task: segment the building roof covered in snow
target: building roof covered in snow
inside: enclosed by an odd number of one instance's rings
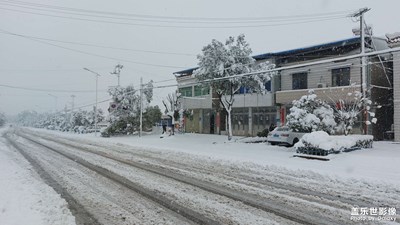
[[[394,32],[396,33],[389,34],[389,33],[385,35],[387,39],[388,44],[400,44],[400,32]]]
[[[354,38],[350,38],[337,41],[320,44],[311,46],[294,49],[271,53],[266,53],[258,55],[253,56],[254,59],[258,61],[259,60],[263,60],[270,59],[276,57],[285,57],[293,55],[304,54],[312,52],[328,50],[339,47],[343,47],[360,43],[360,37],[352,37]],[[174,75],[178,77],[183,76],[190,75],[192,74],[194,70],[198,69],[198,67],[193,67],[195,68],[191,68],[180,71],[174,72]]]

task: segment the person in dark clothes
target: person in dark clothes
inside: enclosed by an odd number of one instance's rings
[[[167,124],[168,122],[166,120],[162,120],[162,127],[163,131],[162,134],[163,134],[167,132]]]

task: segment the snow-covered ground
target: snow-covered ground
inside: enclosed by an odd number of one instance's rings
[[[0,224],[9,225],[19,225],[23,224],[36,225],[70,225],[75,224],[75,220],[68,208],[65,200],[50,187],[43,182],[39,176],[33,170],[29,163],[19,153],[12,150],[5,144],[4,140],[1,136],[0,141]],[[1,128],[0,135],[6,130]]]
[[[135,136],[129,136],[105,138],[97,137],[92,134],[78,134],[58,132],[39,129],[32,129],[34,133],[49,137],[54,136],[54,140],[61,140],[60,137],[65,137],[69,143],[73,143],[121,157],[125,156],[130,157],[129,152],[146,153],[157,158],[165,158],[166,162],[175,163],[183,162],[176,167],[184,170],[186,165],[194,169],[190,175],[201,180],[205,173],[196,174],[196,169],[212,168],[212,171],[222,171],[221,174],[208,175],[204,179],[226,185],[225,175],[240,168],[244,170],[242,175],[258,179],[257,176],[262,176],[273,182],[275,178],[280,183],[316,191],[326,195],[339,195],[347,199],[381,205],[393,207],[399,207],[397,194],[400,190],[400,143],[386,142],[375,142],[373,148],[338,154],[329,156],[330,161],[309,160],[292,156],[295,152],[294,148],[274,146],[264,143],[250,144],[244,143],[249,138],[235,137],[233,141],[228,142],[226,136],[197,134],[178,134],[160,138],[160,134],[148,134],[141,137]],[[7,161],[0,169],[5,170],[15,169],[21,173],[21,182],[27,186],[28,191],[10,196],[5,208],[16,215],[20,210],[11,204],[20,204],[27,205],[30,210],[27,214],[34,219],[37,211],[42,213],[38,220],[46,222],[28,224],[67,224],[73,220],[65,206],[65,202],[50,188],[42,183],[32,171],[27,162],[18,154],[9,149],[4,145],[0,145],[0,163]],[[98,163],[109,170],[127,177],[139,176],[139,172],[128,172],[132,169],[112,164],[100,157],[82,154],[71,149],[69,153],[78,154],[94,164]],[[285,188],[284,192],[279,191],[272,195],[274,189],[258,188],[253,187],[249,184],[244,184],[231,183],[230,188],[239,189],[246,188],[245,192],[255,192],[265,197],[279,195],[285,196],[286,201],[297,202],[298,193],[294,192],[294,197]],[[0,189],[6,192],[10,189],[21,186],[17,181],[19,176],[13,176],[9,185],[1,182]],[[336,212],[346,218],[350,213],[350,205],[341,202],[342,208]],[[0,225],[3,218],[10,220],[13,216],[6,217],[0,213]],[[152,158],[143,159],[139,157],[138,161],[145,160],[150,163]],[[311,203],[302,201],[306,209]],[[155,179],[143,180],[142,184],[150,182]],[[31,200],[33,194],[39,193],[37,198]],[[205,204],[206,209],[211,208],[215,205]],[[1,179],[6,176],[1,170],[0,174]],[[50,209],[56,209],[55,213],[48,213]],[[15,196],[30,195],[21,199]],[[166,190],[165,193],[172,192],[175,188]],[[57,200],[50,200],[50,196],[55,196]],[[180,199],[185,197],[184,193],[179,195]],[[167,168],[175,164],[167,165],[162,168]],[[0,194],[1,201],[6,197]],[[365,205],[370,208],[377,205]],[[22,224],[18,222],[6,224]],[[159,182],[154,185],[160,187]],[[206,198],[211,201],[210,195]],[[317,207],[326,207],[321,204]],[[44,186],[39,189],[37,185]],[[192,199],[194,195],[187,198]]]
[[[272,146],[266,143],[242,143],[246,140],[242,137],[234,137],[233,141],[228,142],[226,136],[218,135],[196,134],[178,134],[161,138],[159,134],[148,134],[141,137],[135,136],[127,136],[106,138],[96,137],[92,134],[74,134],[70,133],[56,132],[59,135],[76,138],[93,140],[97,142],[123,144],[142,147],[150,151],[175,152],[180,152],[197,155],[212,160],[226,160],[232,163],[251,163],[263,166],[270,166],[297,171],[302,170],[310,170],[314,172],[335,177],[365,180],[371,182],[377,183],[382,182],[396,185],[400,185],[400,143],[383,141],[379,142],[374,142],[373,148],[344,153],[333,155],[329,155],[330,161],[308,160],[303,158],[293,157],[295,152],[294,148],[290,148],[279,146]],[[46,131],[44,132],[54,133],[54,131]]]

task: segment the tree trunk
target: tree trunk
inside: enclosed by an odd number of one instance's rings
[[[226,109],[228,116],[228,138],[229,142],[231,140],[233,135],[232,134],[232,129],[231,114],[231,107],[228,108],[230,109]]]
[[[233,103],[233,98],[231,95],[229,102],[226,98],[226,96],[225,95],[223,100],[221,96],[221,99],[220,99],[223,106],[227,113],[228,117],[228,135],[228,140],[231,140],[233,135],[232,132],[231,112]]]

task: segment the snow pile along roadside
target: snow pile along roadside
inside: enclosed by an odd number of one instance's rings
[[[17,152],[9,148],[5,143],[4,138],[0,137],[0,224],[15,225],[25,224],[34,225],[52,224],[53,225],[75,225],[75,219],[68,208],[67,202],[49,186],[45,184],[35,172],[29,163]],[[3,133],[3,129],[1,129],[0,134]]]
[[[338,136],[331,136],[323,131],[317,131],[307,134],[305,134],[299,142],[294,146],[299,154],[300,153],[312,154],[313,153],[320,152],[322,156],[331,153],[336,153],[356,148],[372,148],[373,139],[373,135],[360,135]]]

